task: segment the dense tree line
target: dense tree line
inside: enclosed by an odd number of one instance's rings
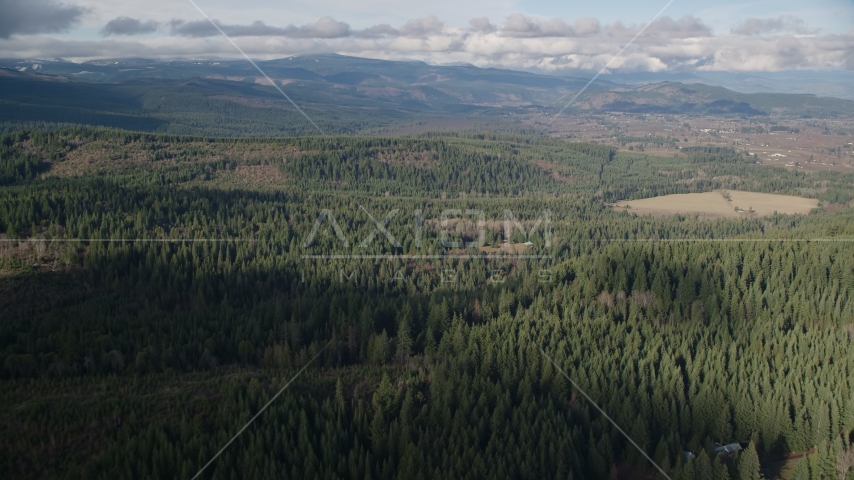
[[[708,221],[695,217],[645,218],[608,208],[602,200],[646,196],[689,188],[714,188],[725,174],[756,190],[787,192],[814,187],[817,177],[708,158],[730,152],[702,152],[703,161],[619,154],[608,147],[511,136],[426,135],[416,139],[323,137],[262,141],[177,137],[84,129],[64,132],[22,132],[0,138],[3,169],[29,158],[44,163],[38,175],[17,175],[0,190],[0,312],[2,473],[11,477],[190,477],[313,355],[328,344],[319,360],[205,472],[206,478],[257,477],[332,478],[609,478],[615,475],[655,473],[648,462],[542,355],[550,355],[654,460],[678,479],[758,478],[761,465],[788,452],[816,451],[798,465],[797,478],[834,477],[836,459],[846,451],[854,425],[854,349],[854,258],[846,241],[854,237],[852,212]],[[245,188],[224,181],[241,167],[266,166],[285,175],[278,187]],[[748,447],[733,458],[716,457],[711,444],[737,441]],[[95,160],[90,175],[57,174],[69,165],[90,166],[79,158]],[[398,243],[388,240],[375,224],[397,210],[383,226]],[[530,240],[523,256],[501,255],[519,247]],[[476,243],[476,247],[446,247],[448,241]],[[449,210],[459,226],[441,225]],[[840,175],[833,183],[842,190],[850,179]],[[710,182],[697,184],[699,168]]]

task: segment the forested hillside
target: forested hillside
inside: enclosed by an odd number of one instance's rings
[[[668,158],[621,152],[599,145],[523,136],[434,134],[388,138],[322,136],[281,139],[228,139],[77,128],[10,132],[0,139],[0,471],[4,478],[190,478],[319,350],[321,356],[201,475],[205,478],[663,478],[545,357],[546,353],[674,479],[746,479],[774,475],[787,454],[815,449],[792,474],[801,479],[837,478],[837,460],[848,450],[854,425],[854,224],[852,175],[795,172],[761,166],[729,149],[696,149]],[[824,207],[808,215],[705,220],[697,216],[643,217],[608,207],[613,201],[722,188],[818,197]],[[712,442],[743,443],[747,450],[728,459],[714,455]]]
[[[173,134],[242,137],[268,137],[319,134],[318,130],[299,113],[272,87],[210,79],[142,81],[117,84],[96,84],[53,77],[16,75],[0,75],[0,125],[16,131],[22,125],[66,125],[77,124]],[[317,123],[322,132],[330,134],[352,134],[395,123],[415,121],[417,114],[420,118],[429,117],[429,112],[338,92],[328,92],[311,85],[291,90],[291,95]]]

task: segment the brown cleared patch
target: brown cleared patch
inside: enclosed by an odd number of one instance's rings
[[[832,204],[827,204],[823,206],[823,211],[830,213],[837,212],[847,208],[847,205],[838,203],[830,203]]]
[[[489,247],[485,246],[480,248],[479,250],[484,253],[489,254],[521,254],[525,252],[530,246],[523,243],[505,243],[497,247]]]
[[[296,156],[303,153],[292,146],[272,144],[227,145],[203,142],[181,143],[163,143],[157,145],[158,151],[149,150],[145,144],[135,143],[123,145],[108,141],[94,141],[82,145],[70,152],[60,162],[51,162],[49,176],[68,177],[90,174],[105,173],[117,174],[132,171],[157,171],[183,163],[194,162],[208,162],[224,160],[235,161],[238,165],[255,164],[268,164],[273,159],[277,160]],[[157,152],[165,154],[166,158],[155,160]]]
[[[563,175],[556,171],[558,167],[556,164],[542,160],[538,160],[534,162],[538,167],[546,172],[554,179],[559,182],[564,183],[570,185],[574,184],[577,180],[577,176],[567,176]]]
[[[244,77],[236,76],[227,76],[219,75],[213,74],[215,75],[209,75],[205,78],[211,79],[215,79],[232,81],[239,82],[244,81]]]
[[[114,143],[102,141],[94,141],[81,146],[69,153],[60,162],[52,162],[49,175],[61,177],[70,177],[101,172],[107,172],[116,173],[127,168],[145,168],[150,161],[150,154],[136,148],[124,148],[121,153],[113,150]]]
[[[235,170],[223,171],[219,172],[214,183],[224,183],[236,186],[251,186],[280,187],[287,180],[287,176],[278,168],[272,165],[256,165],[252,166],[237,166]]]

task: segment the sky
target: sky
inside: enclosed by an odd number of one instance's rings
[[[270,59],[302,54],[333,53],[382,59],[415,59],[434,64],[468,63],[481,66],[553,72],[603,69],[621,72],[706,71],[752,72],[854,69],[854,0],[697,1],[676,0],[602,0],[591,2],[547,0],[292,0],[193,0],[253,59]],[[76,61],[104,58],[144,57],[151,58],[238,58],[239,52],[211,26],[190,0],[0,0],[0,58],[61,58]],[[616,56],[637,35],[636,40]]]

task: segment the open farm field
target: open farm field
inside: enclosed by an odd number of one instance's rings
[[[711,192],[667,195],[639,200],[622,201],[615,204],[614,209],[625,209],[641,215],[665,216],[679,214],[696,214],[708,218],[722,218],[759,217],[771,215],[775,213],[796,214],[807,214],[819,204],[819,200],[794,196],[752,192],[719,190]]]

